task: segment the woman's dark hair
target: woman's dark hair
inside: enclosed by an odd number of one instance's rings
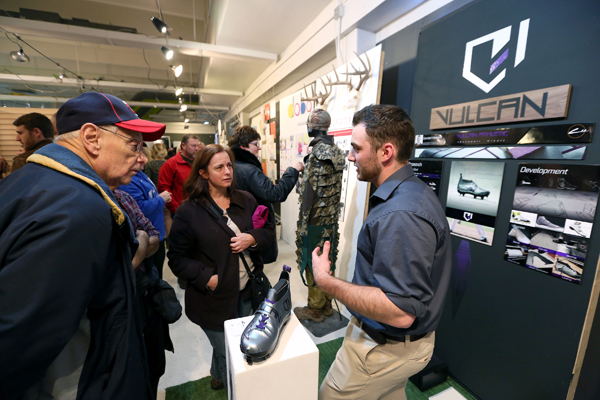
[[[229,140],[229,147],[249,147],[249,143],[256,140],[260,140],[260,134],[253,128],[249,126],[241,126],[236,128],[234,132]]]
[[[229,155],[233,168],[235,158],[231,150],[225,148],[218,144],[211,144],[206,146],[196,155],[189,175],[183,186],[184,195],[187,194],[188,200],[195,202],[207,201],[210,196],[208,179],[203,178],[198,171],[202,170],[206,171],[212,158],[218,153],[225,152]],[[235,176],[232,174],[231,186],[227,190],[227,195],[230,196],[235,189]]]

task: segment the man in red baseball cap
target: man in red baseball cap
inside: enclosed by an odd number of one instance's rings
[[[66,102],[57,113],[58,138],[29,157],[26,165],[0,182],[0,204],[4,204],[0,219],[0,307],[5,318],[0,327],[0,398],[76,397],[80,399],[152,399],[155,395],[150,388],[140,315],[135,300],[135,281],[131,260],[138,246],[128,218],[119,207],[112,190],[129,182],[144,162],[142,146],[144,140],[156,140],[164,134],[166,125],[140,119],[126,103],[112,95],[88,92]]]

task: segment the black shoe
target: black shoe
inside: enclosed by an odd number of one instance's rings
[[[219,381],[214,378],[213,377],[210,383],[212,389],[215,390],[221,390],[225,388],[224,383]]]

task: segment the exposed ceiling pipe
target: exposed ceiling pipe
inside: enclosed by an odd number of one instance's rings
[[[72,98],[59,97],[41,96],[11,95],[6,95],[0,94],[0,101],[30,102],[34,102],[65,103]],[[146,101],[127,101],[127,105],[134,107],[155,107],[169,109],[180,109],[180,103],[144,102]],[[202,105],[187,104],[188,110],[203,110],[207,109],[219,111],[226,111],[230,109],[224,106]]]
[[[58,80],[54,77],[35,76],[27,75],[0,74],[0,81],[9,82],[46,85],[47,86],[62,86],[79,87],[83,86],[90,87],[108,89],[115,89],[136,91],[145,90],[159,92],[166,92],[173,93],[175,89],[174,85],[165,87],[151,84],[120,82],[97,80],[86,80],[83,82],[77,79],[65,78]],[[208,89],[189,87],[184,87],[182,91],[186,94],[225,95],[239,97],[243,95],[243,92],[215,89]]]
[[[151,37],[146,35],[129,33],[54,23],[0,16],[0,25],[5,29],[22,35],[27,34],[37,36],[50,37],[73,41],[104,44],[126,47],[155,50],[164,45],[165,37]],[[219,57],[243,60],[251,58],[273,61],[278,60],[278,55],[273,53],[198,42],[175,39],[169,39],[170,48],[182,54],[200,57]]]

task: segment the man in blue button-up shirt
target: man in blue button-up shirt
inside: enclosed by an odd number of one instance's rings
[[[359,180],[370,182],[378,187],[370,200],[372,208],[359,234],[355,270],[352,284],[329,275],[329,242],[325,243],[321,257],[318,248],[313,252],[313,266],[316,283],[325,291],[344,303],[354,316],[348,326],[344,343],[320,389],[319,399],[406,399],[405,388],[408,378],[425,367],[433,354],[434,332],[440,320],[451,274],[451,245],[448,224],[443,210],[434,192],[415,176],[408,161],[414,146],[414,127],[406,112],[397,106],[371,105],[357,112],[353,117],[352,149],[347,159],[356,164]]]

